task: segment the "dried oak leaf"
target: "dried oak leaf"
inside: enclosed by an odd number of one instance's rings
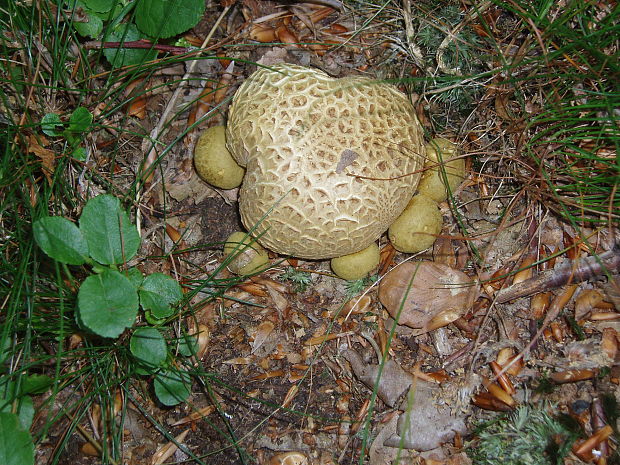
[[[445,326],[462,316],[473,304],[478,294],[478,285],[469,276],[446,265],[427,261],[403,263],[391,270],[382,280],[379,287],[379,299],[391,315],[399,324],[420,329],[420,334]]]
[[[405,412],[399,416],[396,429],[385,440],[385,445],[391,447],[401,447],[423,451],[431,450],[452,439],[456,433],[464,434],[466,430],[463,414],[453,412],[453,408],[440,398],[442,389],[435,384],[416,379],[393,360],[386,361],[381,371],[379,365],[372,365],[365,363],[360,355],[356,351],[349,349],[342,354],[349,362],[357,378],[371,389],[376,389],[377,396],[390,407],[394,407],[400,404],[400,409]],[[407,390],[411,390],[408,397],[399,402]]]

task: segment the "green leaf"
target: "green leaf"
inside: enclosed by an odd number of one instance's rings
[[[157,51],[150,49],[109,48],[105,48],[104,54],[113,67],[118,67],[139,64],[155,59],[157,55]],[[115,27],[106,37],[106,41],[115,42],[126,42],[135,41],[147,38],[141,34],[133,23],[122,23]]]
[[[44,133],[49,136],[54,137],[58,136],[62,134],[62,130],[63,124],[58,114],[52,113],[48,113],[43,116],[40,124]],[[61,130],[57,130],[57,128],[61,128]]]
[[[35,449],[30,433],[24,428],[20,426],[17,415],[10,413],[2,412],[0,415],[0,462],[4,465],[30,465],[34,464]]]
[[[89,200],[83,210],[80,220],[80,229],[86,240],[91,257],[102,264],[120,264],[132,258],[137,252],[140,243],[140,239],[137,231],[126,212],[121,208],[119,200],[110,195],[100,195]]]
[[[191,385],[191,380],[188,373],[184,371],[174,370],[165,370],[157,373],[154,380],[154,389],[157,397],[163,405],[172,406],[184,401],[189,397]]]
[[[31,394],[41,394],[47,391],[53,383],[53,379],[46,375],[30,375],[26,377],[21,386],[21,390],[20,395]]]
[[[34,415],[34,409],[33,402],[30,396],[25,396],[17,393],[18,386],[17,383],[7,376],[0,378],[0,412],[11,413],[17,414],[21,426],[25,429],[29,429],[32,423]]]
[[[74,110],[69,119],[68,131],[75,134],[81,134],[87,131],[90,127],[92,123],[93,119],[93,115],[85,107],[79,107]]]
[[[88,256],[88,245],[80,230],[76,225],[65,218],[61,217],[43,217],[33,223],[33,231],[35,240],[41,249],[50,257],[63,263],[74,265],[80,265],[85,263]]]
[[[142,32],[150,36],[160,38],[166,38],[177,35],[188,30],[197,24],[204,14],[205,8],[205,4],[204,0],[140,0],[136,8],[135,20],[138,27]]]
[[[78,293],[78,305],[80,320],[88,329],[101,336],[111,338],[117,337],[127,328],[133,325],[138,311],[138,298],[136,290],[129,280],[119,272],[114,270],[107,270],[100,274],[87,277],[82,284]]]
[[[162,273],[153,273],[145,278],[140,288],[139,293],[141,306],[145,310],[150,310],[152,314],[155,318],[164,318],[172,315],[172,305],[177,302],[182,298],[182,293],[181,288],[176,280]]]
[[[166,318],[157,318],[153,316],[151,311],[149,310],[145,310],[144,313],[145,318],[148,323],[152,325],[157,326],[165,324],[166,320]]]
[[[158,329],[151,327],[142,327],[135,330],[130,340],[130,350],[133,355],[142,362],[153,367],[161,366],[166,361],[167,355],[167,345],[165,339]]]
[[[78,7],[82,7],[86,21],[76,21],[76,17],[71,24],[74,28],[82,37],[99,38],[103,30],[103,20],[96,15],[94,11],[90,11],[82,2],[77,2],[75,6]]]
[[[181,337],[178,342],[178,350],[180,354],[187,357],[195,355],[198,349],[198,339],[196,336],[187,334],[188,333],[184,333]]]
[[[144,277],[142,273],[139,269],[133,267],[129,269],[123,274],[130,280],[130,281],[135,288],[138,289],[144,280]]]
[[[81,0],[85,7],[94,12],[101,13],[105,13],[110,11],[118,2],[118,0]]]
[[[71,157],[79,161],[85,161],[86,159],[86,150],[82,147],[78,147],[71,153]]]

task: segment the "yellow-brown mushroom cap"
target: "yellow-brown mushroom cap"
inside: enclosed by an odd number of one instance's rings
[[[354,253],[367,247],[380,236],[401,213],[415,192],[424,158],[424,148],[421,128],[412,106],[406,96],[391,85],[366,78],[354,77],[335,79],[320,71],[295,65],[281,64],[270,68],[261,68],[249,77],[236,93],[230,108],[227,129],[227,145],[233,157],[246,171],[239,198],[241,218],[247,228],[255,227],[261,243],[277,253],[311,259],[331,258]]]

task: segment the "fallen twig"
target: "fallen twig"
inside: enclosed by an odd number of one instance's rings
[[[176,55],[181,55],[197,51],[197,47],[185,47],[162,44],[157,44],[145,39],[135,41],[115,42],[87,41],[83,46],[87,49],[112,48],[137,49],[145,49],[149,50],[151,49]]]
[[[527,296],[557,288],[569,283],[578,283],[599,275],[603,274],[608,271],[616,271],[620,270],[620,251],[617,247],[611,250],[595,256],[574,260],[567,264],[556,269],[546,271],[534,277],[499,291],[496,296],[497,303],[504,303],[517,298]]]

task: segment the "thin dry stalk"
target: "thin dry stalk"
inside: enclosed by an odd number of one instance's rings
[[[609,271],[620,270],[620,250],[615,248],[598,256],[593,256],[573,261],[557,269],[544,272],[532,278],[499,291],[496,296],[497,303],[504,303],[517,298],[531,295],[540,292],[544,292],[564,285],[568,283],[578,283],[600,275]]]

